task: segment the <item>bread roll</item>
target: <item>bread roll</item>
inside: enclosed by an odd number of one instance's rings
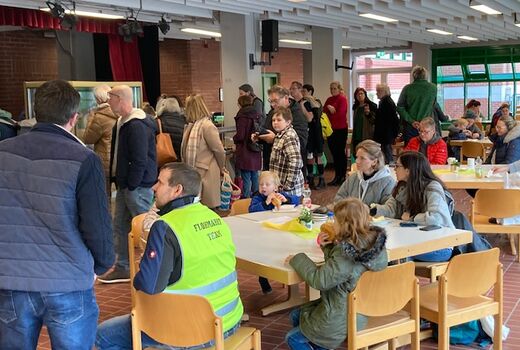
[[[324,222],[320,227],[320,231],[327,234],[328,236],[328,240],[332,242],[333,241],[334,241],[336,233],[335,230],[334,226],[332,222]]]
[[[279,198],[275,196],[271,201],[271,203],[276,207],[274,208],[279,209],[281,205],[282,204],[280,199]]]

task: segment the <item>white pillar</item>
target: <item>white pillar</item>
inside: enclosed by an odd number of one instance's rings
[[[432,59],[431,49],[430,45],[412,42],[411,49],[412,47],[413,61],[413,66],[419,65],[425,67],[429,73],[428,80],[431,81],[431,77]],[[410,80],[413,81],[413,78]]]
[[[261,79],[261,67],[256,65],[252,71],[249,67],[249,54],[254,53],[256,61],[260,60],[260,31],[258,23],[258,18],[254,15],[243,15],[224,12],[220,12],[221,42],[221,70],[223,85],[223,108],[225,117],[224,122],[225,126],[234,126],[234,118],[238,109],[237,103],[238,93],[238,87],[245,83],[251,84],[256,94],[261,95],[262,84]]]
[[[330,82],[337,80],[343,84],[342,74],[342,70],[335,71],[335,59],[338,59],[338,64],[343,65],[343,58],[341,44],[341,35],[340,30],[317,27],[312,27],[312,82],[315,89],[315,96],[324,102],[330,94],[329,88]]]

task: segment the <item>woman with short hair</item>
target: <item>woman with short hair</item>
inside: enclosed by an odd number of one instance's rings
[[[501,116],[498,120],[496,126],[496,134],[490,135],[490,139],[493,143],[493,147],[486,161],[489,164],[510,164],[520,159],[520,126],[519,122],[508,116]]]
[[[392,145],[399,132],[399,118],[397,114],[397,108],[395,103],[391,97],[391,93],[387,84],[384,83],[376,85],[376,92],[379,99],[379,104],[375,113],[375,117],[374,140],[381,144],[381,149],[385,157],[385,163],[389,164],[393,162],[393,156]]]
[[[162,99],[158,102],[156,107],[158,120],[161,122],[163,132],[168,133],[170,136],[174,150],[177,156],[177,160],[181,162],[181,146],[184,129],[186,125],[186,120],[177,99],[173,97],[167,97]]]

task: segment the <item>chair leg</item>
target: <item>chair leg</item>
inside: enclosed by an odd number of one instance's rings
[[[438,349],[441,350],[449,350],[449,327],[447,327],[443,324],[439,324],[438,327]]]
[[[515,238],[514,240],[515,235],[511,234],[509,234],[510,246],[511,246],[512,256],[517,255],[517,252],[515,244]]]
[[[393,338],[388,341],[388,346],[389,350],[396,350],[397,348],[397,339],[395,338]]]
[[[503,317],[501,313],[497,313],[499,314],[494,315],[494,320],[495,326],[494,330],[493,343],[493,349],[496,350],[502,350],[502,327]]]
[[[411,350],[419,350],[420,348],[420,331],[419,329],[415,332],[411,333]]]

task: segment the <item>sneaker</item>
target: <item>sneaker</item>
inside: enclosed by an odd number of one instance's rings
[[[129,271],[125,270],[124,269],[119,267],[115,267],[113,271],[109,273],[97,278],[98,281],[102,283],[110,284],[115,283],[130,282],[130,280]]]

